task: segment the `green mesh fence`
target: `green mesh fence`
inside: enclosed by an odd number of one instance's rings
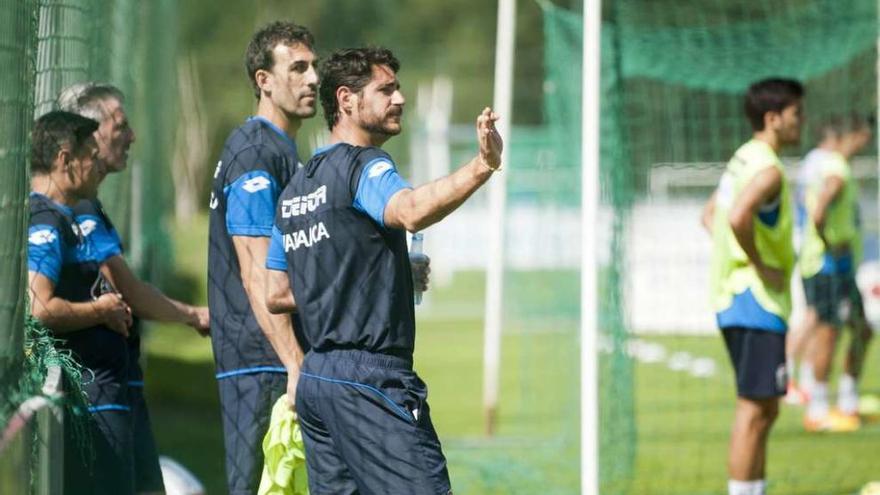
[[[167,21],[176,17],[177,1],[138,2],[134,0],[46,0],[40,4],[39,37],[35,99],[35,116],[54,109],[58,91],[71,84],[88,81],[108,82],[120,88],[126,97],[125,109],[137,137],[127,169],[123,172],[109,175],[101,187],[100,196],[124,242],[133,265],[155,282],[161,280],[161,260],[168,260],[170,255],[165,229],[166,214],[170,211],[171,194],[170,167],[176,118],[176,43],[175,24]]]
[[[29,132],[32,116],[34,73],[34,51],[36,44],[36,2],[5,2],[0,5],[0,63],[5,68],[0,73],[0,105],[3,117],[0,121],[0,209],[0,230],[11,234],[4,236],[0,249],[0,257],[7,261],[0,265],[0,295],[0,342],[4,343],[0,350],[0,376],[6,377],[21,366],[23,343],[23,301],[21,297],[25,289],[26,276],[24,263],[27,214],[25,198],[28,188],[26,162],[29,152]]]
[[[742,94],[750,83],[768,76],[796,77],[807,84],[806,123],[800,147],[782,152],[794,178],[797,160],[815,144],[815,131],[826,117],[857,112],[871,116],[877,104],[877,5],[873,0],[760,2],[741,0],[712,2],[651,0],[615,0],[602,3],[600,221],[593,229],[600,245],[600,493],[722,493],[726,491],[726,453],[735,395],[732,372],[708,302],[709,237],[699,227],[700,208],[715,186],[727,159],[751,134],[742,110]],[[529,200],[555,205],[557,220],[578,193],[582,30],[582,16],[545,4],[545,121],[558,166],[549,168],[540,160],[512,164],[509,212],[524,202],[523,186],[513,176],[535,169],[552,175]],[[771,493],[852,493],[875,476],[880,457],[871,447],[879,431],[869,425],[855,435],[818,437],[803,433],[800,408],[784,408],[770,440],[767,476]],[[565,284],[555,274],[533,273],[527,288],[515,276],[507,277],[507,305],[532,316],[542,315],[537,287],[554,287],[551,306],[559,311],[552,321],[578,318],[577,298],[565,296],[577,283]],[[870,247],[868,256],[876,258],[876,148],[871,145],[854,163],[862,173],[862,207]],[[566,347],[578,344],[575,335],[561,339],[553,355],[568,365],[537,359],[525,373],[565,367],[568,373],[577,373],[577,356]],[[865,371],[863,390],[877,392],[877,366]],[[534,384],[534,397],[546,396],[547,381]],[[527,350],[547,343],[542,337],[524,345]],[[566,244],[551,238],[545,249]]]
[[[29,135],[33,119],[53,109],[59,91],[70,84],[89,81],[111,82],[126,94],[125,108],[138,137],[126,171],[111,177],[102,185],[101,194],[106,209],[123,237],[131,263],[149,279],[158,282],[171,257],[163,225],[171,208],[170,169],[176,108],[175,98],[176,37],[167,20],[176,18],[177,3],[173,0],[142,2],[131,0],[0,0],[0,61],[5,69],[0,74],[0,107],[3,115],[0,131],[0,228],[4,234],[0,254],[6,261],[0,268],[0,291],[4,296],[0,305],[0,424],[5,429],[20,403],[41,393],[48,366],[60,366],[65,374],[67,429],[74,431],[74,438],[85,438],[76,434],[85,424],[84,402],[79,387],[80,371],[69,356],[55,352],[49,332],[31,319],[25,324],[26,243]],[[51,479],[60,475],[61,466],[46,458],[61,445],[45,445],[54,439],[36,437],[38,426],[23,429],[0,457],[0,493],[51,493]]]
[[[39,371],[25,354],[24,295],[26,289],[25,250],[26,229],[28,212],[26,202],[28,187],[27,161],[29,154],[29,133],[33,112],[33,96],[36,41],[37,3],[28,1],[0,3],[0,63],[5,68],[0,73],[0,111],[4,117],[0,121],[0,228],[5,234],[0,245],[0,256],[5,260],[0,267],[0,293],[3,297],[0,303],[0,399],[0,425],[7,425],[7,421],[22,401],[39,392],[42,383],[35,382]],[[33,464],[30,454],[29,432],[24,432],[21,439],[10,441],[6,451],[0,454],[0,493],[25,493],[30,485],[29,471]]]

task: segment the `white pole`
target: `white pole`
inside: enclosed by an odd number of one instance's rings
[[[513,58],[514,53],[516,0],[499,0],[496,40],[496,50],[493,109],[501,116],[497,128],[504,142],[502,162],[508,170],[493,177],[489,187],[489,223],[488,262],[486,278],[486,310],[484,334],[484,368],[483,401],[487,434],[492,435],[495,429],[495,421],[498,405],[499,388],[503,282],[505,201],[506,197],[506,176],[510,168],[509,158],[511,145],[510,134],[512,114]]]
[[[581,268],[581,494],[594,495],[599,493],[598,404],[598,336],[597,232],[599,197],[599,170],[600,150],[599,146],[601,35],[601,0],[585,0],[584,7],[583,28],[582,125],[582,213],[581,236],[582,255]]]

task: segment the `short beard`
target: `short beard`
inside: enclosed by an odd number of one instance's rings
[[[400,134],[403,125],[398,125],[396,129],[392,129],[385,125],[385,119],[390,116],[386,114],[382,119],[374,119],[376,120],[362,122],[361,127],[371,134],[391,137]],[[402,118],[402,113],[398,116]]]
[[[387,127],[382,123],[364,123],[361,127],[369,133],[375,135],[379,135],[391,137],[400,134],[402,128],[391,129]]]

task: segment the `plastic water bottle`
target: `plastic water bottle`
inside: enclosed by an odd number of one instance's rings
[[[424,234],[417,232],[412,234],[411,243],[409,254],[411,260],[423,260],[425,257],[423,250]],[[416,305],[420,305],[422,298],[422,290],[414,289],[414,301]]]

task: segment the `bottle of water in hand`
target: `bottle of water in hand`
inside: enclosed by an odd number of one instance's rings
[[[409,257],[411,261],[423,261],[426,257],[423,252],[424,233],[417,232],[412,235]],[[422,298],[422,291],[418,288],[414,288],[414,301],[416,305],[420,305]]]

